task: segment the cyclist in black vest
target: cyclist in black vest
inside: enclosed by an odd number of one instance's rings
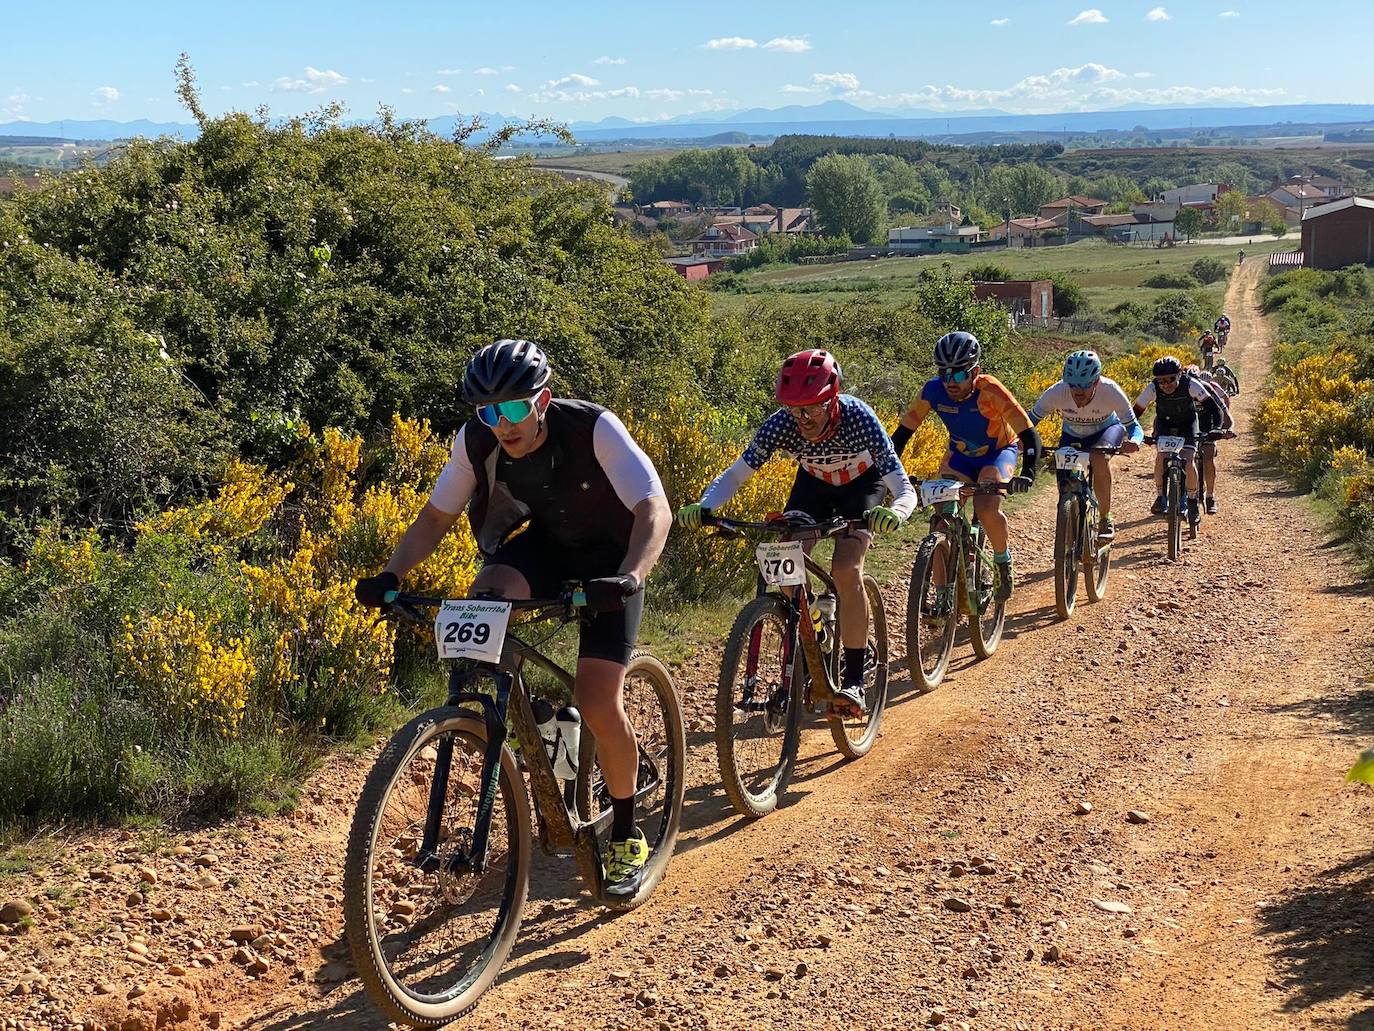
[[[1163,435],[1184,437],[1186,443],[1182,455],[1185,464],[1188,514],[1191,519],[1196,519],[1199,487],[1194,457],[1199,431],[1199,407],[1219,426],[1222,418],[1215,399],[1200,381],[1184,372],[1180,360],[1169,354],[1153,364],[1153,379],[1144,388],[1134,404],[1134,412],[1139,418],[1153,402],[1157,411],[1153,432],[1156,437]],[[1157,451],[1155,473],[1157,497],[1152,509],[1155,514],[1163,514],[1167,503],[1164,494],[1164,456]]]
[[[1233,421],[1229,407],[1229,398],[1215,381],[1212,373],[1201,370],[1195,365],[1189,365],[1184,371],[1197,378],[1215,399],[1222,415],[1221,422],[1214,421],[1212,412],[1199,404],[1199,431],[1202,438],[1200,446],[1203,457],[1203,482],[1204,510],[1207,515],[1217,515],[1218,509],[1215,495],[1217,476],[1217,441],[1206,439],[1213,430],[1224,431],[1223,439],[1234,439]]]
[[[402,538],[382,573],[359,581],[355,592],[362,604],[379,606],[406,574],[431,554],[465,509],[484,564],[470,591],[509,598],[556,597],[564,581],[583,580],[591,614],[581,628],[575,690],[576,702],[597,743],[597,750],[615,814],[606,861],[608,892],[633,896],[650,849],[634,820],[634,794],[638,759],[635,734],[623,708],[623,682],[642,618],[645,580],[662,552],[673,519],[655,467],[613,413],[592,403],[551,397],[551,369],[543,351],[530,341],[501,339],[479,351],[466,366],[463,398],[476,406],[476,414],[462,426],[428,502]]]

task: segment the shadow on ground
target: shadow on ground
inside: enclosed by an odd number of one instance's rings
[[[1368,947],[1374,931],[1374,850],[1360,857],[1321,872],[1260,911],[1260,931],[1273,939],[1275,957],[1284,971],[1280,987],[1288,994],[1283,1004],[1284,1012],[1297,1014],[1317,1006],[1357,996],[1368,998],[1374,981],[1374,952]],[[1366,1029],[1374,1026],[1374,1002],[1351,1014],[1345,1027]]]

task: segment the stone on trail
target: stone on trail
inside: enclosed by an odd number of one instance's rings
[[[973,907],[968,901],[962,898],[954,896],[944,898],[943,903],[945,909],[955,912],[964,913],[970,912]]]
[[[1144,824],[1150,822],[1150,818],[1149,814],[1141,810],[1132,810],[1127,812],[1127,822],[1134,824]]]
[[[1122,902],[1111,900],[1102,900],[1094,898],[1091,901],[1094,907],[1103,912],[1114,914],[1128,914],[1132,913],[1131,907],[1127,904]]]
[[[1087,815],[1091,813],[1093,809],[1092,803],[1087,801],[1080,801],[1075,808],[1075,813],[1078,815]]]
[[[7,901],[0,909],[0,923],[15,924],[26,918],[31,917],[34,913],[34,907],[21,897]]]

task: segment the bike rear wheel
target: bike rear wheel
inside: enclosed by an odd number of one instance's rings
[[[1180,511],[1182,492],[1182,473],[1176,468],[1171,468],[1167,475],[1166,504],[1168,540],[1167,545],[1167,556],[1170,561],[1177,561],[1181,553],[1182,541],[1182,525],[1183,521]]]
[[[995,598],[996,575],[986,544],[986,537],[981,527],[976,527],[974,539],[974,585],[978,595],[973,603],[974,612],[970,617],[970,640],[977,658],[986,659],[995,652],[1002,638],[1005,620],[1005,602]]]
[[[527,893],[532,845],[530,811],[525,788],[509,748],[502,747],[485,867],[481,873],[466,873],[454,862],[471,846],[474,817],[482,791],[481,770],[488,735],[485,722],[456,707],[440,707],[415,717],[392,737],[369,772],[351,826],[345,859],[344,908],[346,935],[357,971],[370,999],[389,1019],[422,1028],[438,1028],[469,1012],[498,975],[515,942]],[[432,793],[442,771],[444,753],[449,759],[437,845],[432,858],[420,855]]]
[[[627,666],[623,696],[625,712],[636,734],[638,753],[635,818],[651,849],[636,894],[624,899],[603,897],[600,902],[616,912],[632,910],[647,900],[663,876],[672,857],[679,828],[685,792],[686,745],[685,732],[675,685],[667,668],[656,657],[637,652]],[[584,726],[580,748],[576,798],[579,817],[588,822],[612,806],[597,757],[595,739]],[[603,853],[610,838],[610,822],[598,834],[598,850]]]
[[[788,642],[791,610],[787,600],[776,594],[763,594],[751,600],[740,612],[726,642],[716,696],[715,742],[723,787],[737,813],[758,819],[774,810],[791,777],[797,756],[801,716],[800,673],[804,663],[794,638]],[[789,652],[794,658],[790,684],[785,666]]]
[[[1060,619],[1066,620],[1072,615],[1076,602],[1080,562],[1080,502],[1076,494],[1065,491],[1059,498],[1056,522],[1054,559],[1055,565],[1056,610]]]
[[[1087,518],[1080,532],[1082,541],[1083,567],[1083,579],[1088,600],[1095,603],[1105,599],[1111,563],[1111,543],[1104,545],[1099,543],[1097,528],[1092,518]]]
[[[934,690],[942,681],[947,671],[959,620],[956,584],[957,571],[953,545],[944,532],[936,530],[930,533],[919,546],[909,585],[906,619],[907,662],[913,685],[922,694]]]
[[[833,716],[829,721],[833,739],[838,750],[849,759],[860,758],[868,753],[878,737],[887,699],[889,658],[887,622],[883,597],[876,581],[872,576],[865,574],[864,585],[869,611],[869,629],[865,655],[865,673],[867,713],[864,717],[848,720]],[[843,683],[844,663],[840,660],[840,682]]]

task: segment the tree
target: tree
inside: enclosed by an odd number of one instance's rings
[[[1246,167],[1234,161],[1226,161],[1219,163],[1212,168],[1210,177],[1212,181],[1220,185],[1225,185],[1242,194],[1248,194],[1251,190],[1255,178]]]
[[[885,202],[879,181],[868,163],[861,157],[832,154],[815,161],[806,177],[807,195],[826,235],[846,234],[857,243],[872,242],[883,221]]]
[[[1288,226],[1282,214],[1276,209],[1271,209],[1267,217],[1266,224],[1266,230],[1276,238],[1281,238],[1288,231]]]
[[[1215,205],[1215,212],[1219,228],[1225,232],[1238,232],[1248,213],[1248,207],[1245,196],[1237,190],[1233,189],[1219,196]]]
[[[978,189],[979,199],[984,206],[1004,211],[1008,201],[1016,215],[1035,215],[1042,205],[1062,195],[1065,185],[1059,177],[1036,164],[1025,163],[1012,166],[999,164],[987,174]]]
[[[1164,191],[1175,188],[1177,184],[1172,180],[1158,176],[1152,176],[1146,180],[1142,187],[1143,192],[1149,200],[1156,200]]]
[[[1205,220],[1201,211],[1195,208],[1180,208],[1175,217],[1174,223],[1176,231],[1184,235],[1190,240],[1203,229]]]

